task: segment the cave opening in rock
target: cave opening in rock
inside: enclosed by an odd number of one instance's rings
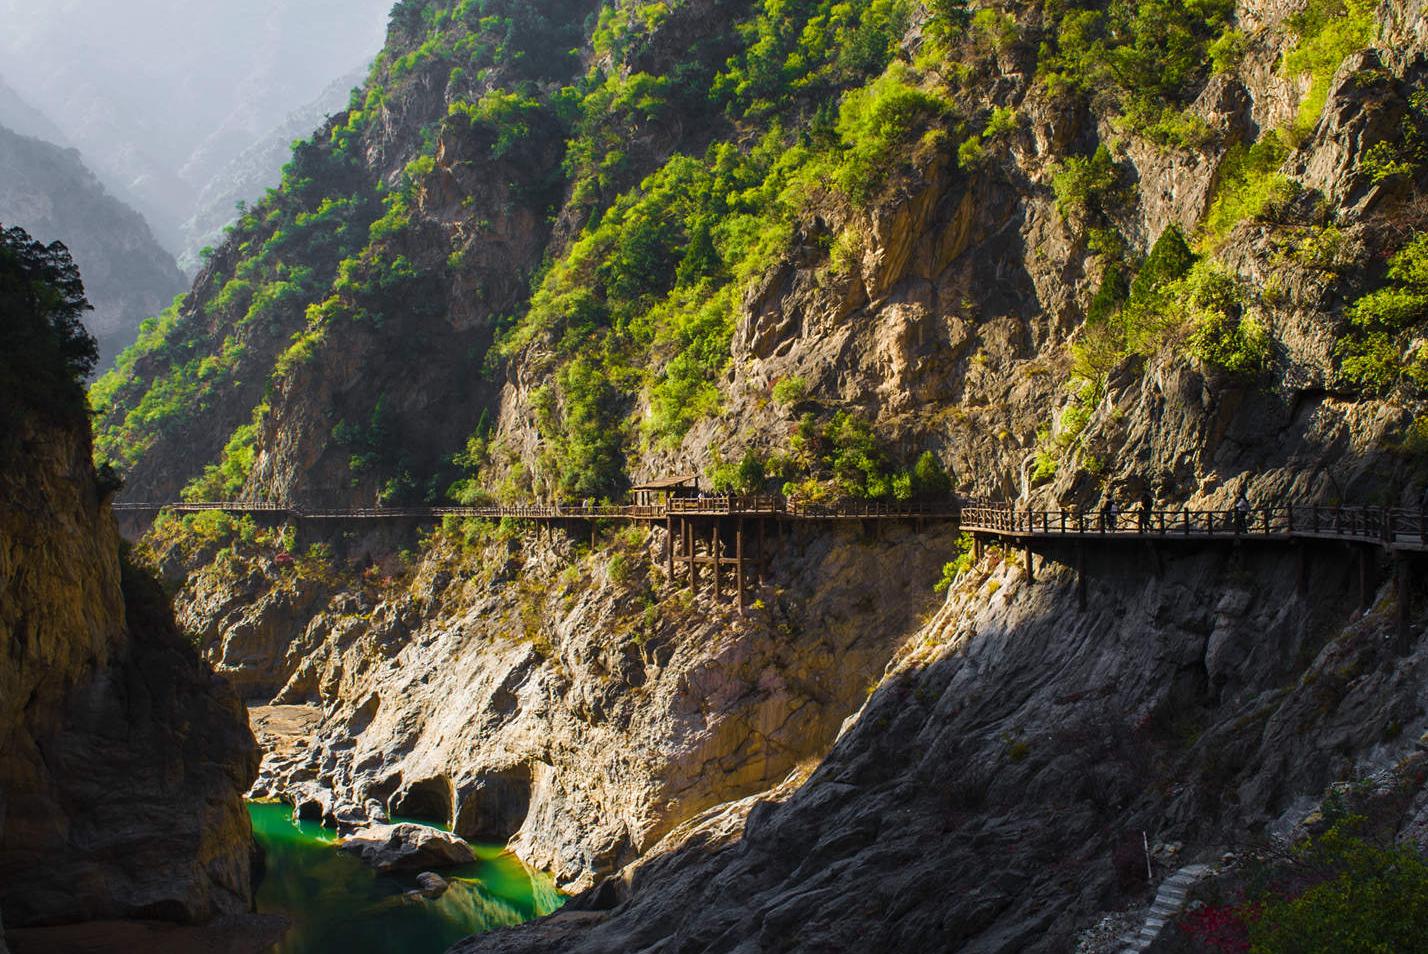
[[[461,837],[473,840],[504,843],[509,841],[523,826],[529,811],[532,791],[532,774],[529,766],[523,765],[504,770],[484,773],[460,786],[454,830]]]
[[[443,776],[414,782],[399,791],[389,800],[389,813],[393,816],[422,820],[443,826],[451,825],[452,817],[452,787],[450,781]]]

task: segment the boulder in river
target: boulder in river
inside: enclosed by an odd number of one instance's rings
[[[417,875],[416,879],[418,887],[414,893],[426,898],[434,900],[442,896],[449,887],[448,881],[438,874],[431,871],[424,871]]]
[[[409,823],[391,825],[373,825],[363,829],[344,839],[338,844],[341,849],[357,853],[363,861],[380,871],[391,871],[436,868],[469,863],[476,859],[468,843],[457,836],[431,827]]]

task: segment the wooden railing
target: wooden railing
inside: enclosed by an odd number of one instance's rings
[[[667,505],[547,504],[470,507],[388,507],[345,509],[310,509],[259,502],[147,503],[115,503],[117,513],[193,513],[209,511],[279,515],[308,520],[477,518],[481,519],[662,521],[666,519],[721,516],[816,520],[891,519],[958,519],[963,531],[1021,537],[1144,537],[1192,539],[1239,537],[1270,539],[1314,538],[1428,547],[1428,513],[1412,508],[1332,507],[1304,505],[1253,508],[1249,510],[1133,509],[1112,515],[1100,511],[1068,509],[1030,510],[988,505],[960,506],[955,502],[855,502],[832,505],[805,504],[775,495],[721,495],[670,499]]]
[[[348,519],[426,519],[450,516],[466,518],[555,520],[564,519],[602,519],[656,521],[672,517],[720,516],[797,518],[819,520],[850,519],[955,518],[960,510],[955,501],[942,502],[854,503],[835,505],[806,505],[775,495],[718,495],[672,499],[665,505],[578,504],[522,505],[471,507],[393,507],[330,509],[306,509],[294,506],[244,502],[168,503],[117,503],[112,506],[116,513],[158,514],[161,510],[179,514],[209,511],[282,514],[299,519],[333,520]]]
[[[963,507],[959,524],[964,531],[1022,537],[1215,538],[1233,537],[1342,539],[1346,541],[1428,545],[1428,520],[1422,510],[1399,508],[1294,506],[1220,510],[1129,510],[1114,515],[1100,511],[1070,510],[1020,510],[1013,507]]]

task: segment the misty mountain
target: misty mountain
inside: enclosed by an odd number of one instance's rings
[[[262,197],[267,190],[278,185],[283,167],[291,157],[292,142],[309,136],[331,116],[346,106],[353,87],[361,84],[367,70],[359,68],[334,81],[313,101],[297,110],[247,148],[209,179],[197,198],[195,212],[182,226],[183,248],[179,256],[180,266],[191,273],[201,265],[199,251],[206,246],[217,246],[222,240],[224,227],[236,218],[235,205],[241,201],[250,203]]]
[[[38,138],[54,144],[65,146],[69,145],[63,132],[46,116],[27,102],[0,75],[0,125],[18,134]]]
[[[61,241],[70,249],[85,281],[87,296],[95,308],[84,320],[100,344],[101,368],[134,339],[139,322],[160,311],[188,285],[170,254],[158,244],[142,215],[110,195],[74,149],[67,149],[0,127],[0,223],[21,226],[42,242]]]
[[[185,248],[183,223],[192,215],[211,179],[303,104],[312,102],[337,78],[376,53],[381,44],[390,0],[265,0],[239,5],[209,0],[130,0],[122,5],[66,0],[37,4],[29,0],[0,0],[0,54],[14,90],[58,127],[62,136],[45,136],[79,148],[95,172],[120,195],[131,195],[161,243],[175,253]]]

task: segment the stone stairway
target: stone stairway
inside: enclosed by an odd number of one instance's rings
[[[1181,912],[1186,902],[1190,889],[1200,880],[1210,873],[1211,869],[1208,865],[1199,864],[1183,867],[1161,884],[1144,923],[1137,934],[1127,936],[1124,940],[1125,945],[1121,954],[1143,954],[1156,940],[1167,923]]]

